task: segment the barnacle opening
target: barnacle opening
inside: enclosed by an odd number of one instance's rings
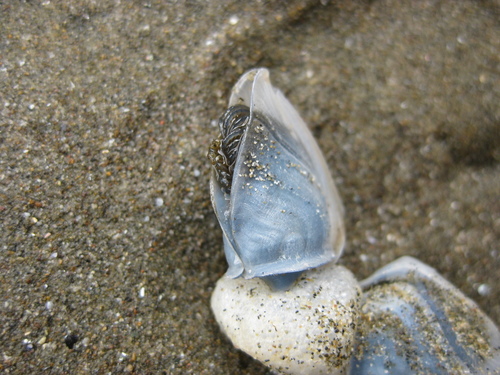
[[[212,164],[216,174],[217,179],[224,193],[230,194],[234,169],[240,145],[241,139],[249,122],[250,116],[250,108],[244,105],[235,105],[227,109],[220,118],[218,123],[220,134],[209,146],[208,157]]]

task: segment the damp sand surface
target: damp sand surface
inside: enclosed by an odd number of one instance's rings
[[[168,374],[269,374],[265,367],[233,348],[221,333],[210,310],[209,300],[213,287],[226,268],[220,231],[209,200],[207,148],[217,132],[216,119],[225,109],[230,89],[244,71],[259,66],[270,68],[272,83],[282,89],[310,126],[324,153],[346,207],[347,246],[340,262],[361,279],[401,255],[411,255],[432,266],[476,302],[498,324],[500,320],[500,238],[499,163],[500,113],[498,1],[423,1],[412,4],[390,1],[295,1],[268,6],[260,2],[72,1],[4,2],[0,6],[0,370],[4,374],[44,373],[101,374],[111,373]]]

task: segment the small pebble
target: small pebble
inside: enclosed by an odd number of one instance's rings
[[[65,337],[64,341],[66,345],[69,349],[73,349],[75,344],[77,343],[79,339],[77,335],[71,334]]]
[[[481,296],[486,296],[490,294],[491,292],[491,287],[489,285],[485,284],[481,284],[481,286],[480,284],[477,290],[478,292]]]
[[[343,267],[330,264],[322,267],[306,271],[289,291],[271,291],[265,282],[257,278],[246,280],[241,278],[233,279],[223,277],[218,281],[211,300],[212,309],[219,325],[235,346],[275,370],[287,374],[340,374],[348,364],[354,343],[355,329],[357,323],[360,293],[359,285],[350,271]]]
[[[234,16],[231,16],[229,20],[229,24],[234,26],[235,25],[239,22],[239,18],[237,16],[233,15]]]

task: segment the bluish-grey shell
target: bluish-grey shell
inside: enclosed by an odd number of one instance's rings
[[[365,302],[361,313],[364,318],[358,328],[357,347],[351,363],[351,374],[375,375],[384,374],[498,374],[500,370],[500,332],[493,322],[479,309],[477,305],[430,267],[411,257],[403,257],[387,265],[362,282]]]
[[[342,205],[333,181],[321,152],[307,126],[293,107],[279,90],[271,86],[267,69],[255,69],[244,74],[233,88],[228,109],[220,119],[221,135],[212,145],[209,154],[214,166],[210,186],[212,203],[223,232],[225,253],[229,266],[227,276],[233,278],[241,276],[245,278],[264,277],[275,275],[292,275],[291,280],[305,269],[313,268],[338,259],[343,249],[345,239]]]

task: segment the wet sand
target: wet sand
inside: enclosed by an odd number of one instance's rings
[[[216,134],[216,120],[224,110],[231,87],[245,70],[259,66],[270,68],[272,82],[284,92],[310,126],[326,156],[346,208],[347,245],[341,262],[361,280],[383,265],[403,255],[411,255],[434,267],[473,300],[499,325],[500,321],[500,235],[499,166],[500,153],[499,4],[494,1],[474,2],[428,1],[406,4],[395,1],[352,2],[298,1],[270,7],[257,2],[168,3],[164,2],[67,1],[11,2],[0,4],[0,337],[0,371],[9,374],[43,373],[102,374],[106,373],[167,374],[267,374],[266,368],[232,347],[219,331],[209,307],[209,295],[226,268],[220,231],[209,201],[207,147]]]

